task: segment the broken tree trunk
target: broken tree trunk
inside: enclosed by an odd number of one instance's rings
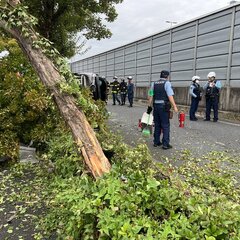
[[[106,173],[110,171],[111,166],[108,160],[105,156],[99,143],[92,128],[88,122],[84,114],[76,105],[73,97],[60,92],[56,84],[60,82],[61,76],[55,65],[53,63],[49,58],[45,56],[41,49],[37,49],[33,48],[33,40],[23,37],[19,29],[13,28],[9,29],[4,21],[0,21],[0,27],[4,28],[8,32],[16,39],[22,49],[28,57],[32,65],[35,69],[39,77],[48,90],[50,91],[59,110],[62,116],[66,123],[70,128],[73,136],[78,148],[79,153],[81,153],[87,166],[95,178],[99,177]],[[28,30],[32,32],[32,36],[36,36],[35,32],[31,29]]]

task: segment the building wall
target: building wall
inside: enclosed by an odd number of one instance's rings
[[[189,104],[188,87],[193,75],[199,75],[203,82],[207,81],[207,75],[209,71],[215,71],[217,75],[217,79],[221,80],[224,87],[221,96],[221,109],[240,112],[240,104],[238,98],[240,91],[240,5],[236,4],[210,14],[159,33],[109,51],[75,62],[71,63],[71,68],[74,73],[89,72],[93,72],[105,77],[110,81],[112,81],[113,76],[124,77],[132,75],[136,86],[136,98],[146,98],[147,90],[151,82],[159,79],[160,70],[171,70],[171,80],[176,93],[175,96],[179,104]]]

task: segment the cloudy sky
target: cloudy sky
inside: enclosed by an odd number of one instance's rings
[[[88,40],[85,47],[90,47],[90,49],[85,55],[77,55],[72,58],[71,61],[75,61],[81,59],[106,51],[134,41],[147,36],[161,31],[170,27],[170,23],[166,23],[166,21],[171,21],[176,22],[179,24],[209,13],[229,5],[230,0],[167,0],[124,0],[122,4],[117,5],[118,18],[115,22],[107,25],[113,34],[112,38],[99,41],[95,40]]]

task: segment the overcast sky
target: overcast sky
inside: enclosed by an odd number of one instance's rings
[[[118,17],[114,23],[107,24],[113,34],[111,38],[99,41],[95,40],[88,40],[85,47],[92,47],[87,53],[81,56],[77,55],[72,58],[71,61],[75,61],[81,59],[109,50],[134,41],[147,36],[161,31],[170,27],[170,24],[165,21],[173,21],[179,24],[209,13],[229,5],[230,0],[167,0],[124,0],[123,3],[116,6]]]

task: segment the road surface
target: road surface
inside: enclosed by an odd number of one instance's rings
[[[240,154],[240,125],[220,121],[216,123],[214,122],[204,122],[202,118],[195,122],[188,120],[188,116],[186,116],[185,127],[180,129],[177,114],[174,113],[173,120],[171,118],[170,143],[174,147],[168,150],[164,150],[160,147],[153,147],[153,137],[147,138],[143,137],[138,128],[138,121],[141,117],[143,113],[147,108],[147,106],[142,104],[135,105],[131,109],[127,105],[123,106],[117,105],[113,106],[109,101],[107,108],[110,116],[109,120],[109,124],[113,132],[118,132],[122,135],[125,142],[133,146],[139,143],[146,143],[148,146],[155,160],[158,161],[164,157],[168,158],[171,157],[176,156],[185,150],[189,150],[195,156],[202,156],[214,151],[227,152],[238,157]]]

